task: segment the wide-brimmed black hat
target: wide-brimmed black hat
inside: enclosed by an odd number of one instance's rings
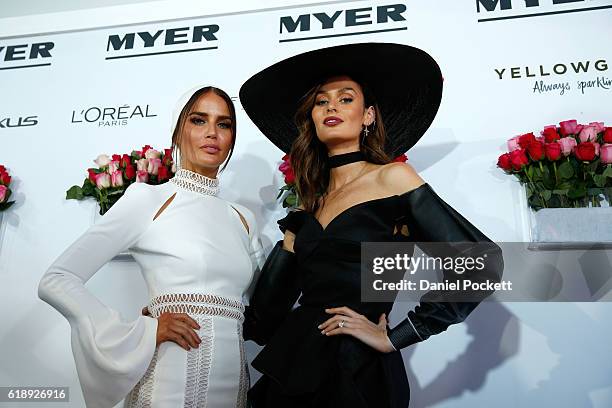
[[[365,81],[374,95],[380,109],[386,132],[385,150],[390,156],[395,157],[405,152],[421,138],[433,121],[441,101],[443,78],[439,67],[435,60],[423,50],[406,45],[390,43],[357,43],[337,46],[306,52],[278,62],[254,75],[242,85],[239,95],[243,108],[262,133],[284,152],[289,152],[299,132],[293,120],[301,99],[311,88],[335,75],[348,75],[358,82]]]

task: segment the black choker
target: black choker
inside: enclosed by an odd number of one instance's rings
[[[330,168],[333,168],[360,161],[365,161],[365,155],[360,151],[356,151],[354,152],[340,154],[328,157],[328,164]]]

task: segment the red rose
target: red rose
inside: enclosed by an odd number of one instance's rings
[[[162,163],[167,166],[171,166],[173,160],[172,158],[171,149],[164,149],[164,155],[162,159]]]
[[[295,182],[295,177],[294,173],[292,169],[291,169],[286,173],[285,174],[285,183],[287,184],[291,184]]]
[[[557,132],[556,127],[552,126],[545,128],[542,133],[542,137],[543,136],[546,143],[551,143],[561,138]]]
[[[131,159],[129,155],[125,154],[123,154],[120,165],[122,168],[126,168],[127,166],[131,164]]]
[[[136,171],[133,165],[130,162],[125,168],[125,176],[126,180],[130,180],[134,179],[135,175],[136,175]]]
[[[0,166],[0,173],[5,172],[6,170],[5,166],[1,165]]]
[[[497,164],[498,166],[499,167],[508,172],[512,170],[512,165],[510,153],[505,153],[500,156],[499,156]]]
[[[169,173],[168,167],[167,167],[163,165],[158,168],[158,172],[157,177],[158,177],[158,181],[161,182],[165,180],[169,179]]]
[[[545,154],[544,150],[545,150],[543,142],[537,140],[532,142],[527,146],[527,150],[529,154],[529,155],[533,160],[538,161],[543,159]]]
[[[402,162],[402,163],[407,161],[408,159],[406,155],[407,154],[403,154],[393,159],[393,162]]]
[[[612,127],[607,127],[604,132],[603,137],[604,144],[605,143],[612,143]]]
[[[518,140],[518,143],[521,148],[525,149],[532,142],[536,141],[535,135],[533,133],[529,133],[527,134],[521,135]]]
[[[152,147],[149,145],[144,145],[141,154],[143,158],[147,150],[151,149]]]
[[[556,161],[557,160],[561,157],[562,153],[561,149],[561,145],[555,142],[553,143],[547,143],[545,146],[545,154],[548,159],[552,161]]]
[[[529,164],[529,160],[526,154],[525,155],[526,150],[524,149],[519,149],[513,151],[508,154],[510,154],[510,158],[512,165],[515,170],[519,170],[524,166],[528,164]]]
[[[11,176],[9,176],[8,172],[5,171],[0,173],[0,184],[7,186],[9,185],[11,180]]]
[[[89,168],[88,171],[88,177],[91,182],[95,184],[96,182],[96,174],[93,168]]]
[[[121,155],[115,154],[112,155],[112,160],[115,161],[121,161]]]
[[[580,143],[575,147],[574,152],[576,158],[582,161],[590,161],[594,159],[596,155],[596,148],[593,142],[585,142],[584,143]]]

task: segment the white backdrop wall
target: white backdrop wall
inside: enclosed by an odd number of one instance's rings
[[[240,84],[252,74],[278,60],[303,51],[343,43],[369,41],[404,43],[426,49],[440,64],[445,79],[442,106],[430,130],[408,154],[411,163],[439,194],[495,241],[527,241],[523,193],[515,181],[494,166],[508,138],[568,119],[612,122],[612,45],[612,1],[425,0],[391,1],[339,1],[330,3],[260,2],[256,11],[252,2],[217,3],[204,9],[176,10],[161,14],[168,1],[104,9],[97,12],[71,12],[0,21],[0,163],[10,168],[17,203],[4,215],[0,228],[0,386],[70,386],[70,408],[84,405],[70,349],[68,322],[36,297],[38,280],[53,260],[92,223],[95,203],[64,200],[66,188],[81,182],[97,154],[127,153],[148,143],[159,149],[170,146],[170,113],[177,97],[196,84],[214,84],[232,95],[238,109],[238,136],[236,150],[228,169],[221,175],[222,195],[254,210],[268,248],[281,237],[275,222],[285,213],[275,199],[282,180],[277,168],[282,153],[263,137],[241,109],[237,96]],[[464,324],[453,326],[445,333],[402,351],[412,388],[411,407],[549,406],[575,408],[612,406],[612,325],[608,324],[612,305],[604,303],[483,303]],[[112,261],[87,283],[98,298],[119,310],[126,318],[135,317],[148,298],[136,263]],[[414,304],[397,302],[390,317],[393,326]],[[137,33],[154,33],[164,30],[149,47]],[[330,16],[342,11],[334,22],[322,27],[323,14]],[[106,108],[116,119],[100,120],[95,117]],[[250,359],[259,348],[249,343]],[[194,36],[202,26],[208,37]],[[134,48],[125,47],[134,33]],[[117,51],[112,45],[128,38]],[[563,89],[540,91],[555,84]],[[383,17],[386,9],[398,20]]]

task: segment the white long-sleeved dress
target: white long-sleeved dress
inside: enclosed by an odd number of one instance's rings
[[[181,168],[169,182],[155,186],[142,183],[131,184],[121,199],[94,225],[61,254],[44,275],[39,285],[39,297],[54,307],[67,318],[71,326],[71,343],[81,387],[88,407],[112,407],[125,398],[125,407],[245,407],[249,380],[242,339],[243,301],[252,287],[263,255],[253,214],[243,206],[216,197],[216,181]],[[130,251],[142,270],[150,295],[149,309],[152,317],[141,316],[134,321],[127,321],[116,311],[100,302],[84,285],[104,264],[126,249]],[[173,342],[163,342],[156,348],[157,317],[164,312],[187,313],[198,322],[201,328],[197,332],[202,341],[199,347],[187,351]],[[169,205],[154,219],[160,208],[174,195]]]

